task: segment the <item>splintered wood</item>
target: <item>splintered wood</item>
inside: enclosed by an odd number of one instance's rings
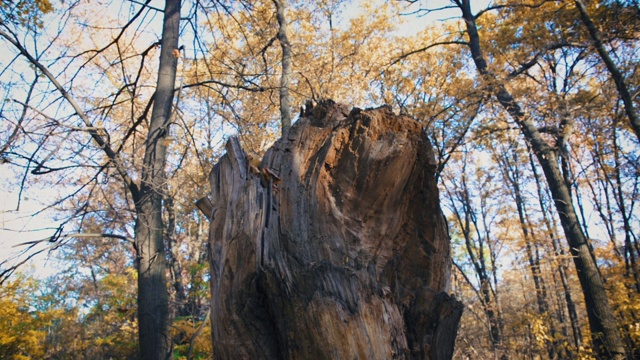
[[[419,123],[408,117],[396,115],[387,107],[365,110],[348,108],[328,100],[304,109],[302,116],[266,154],[255,171],[236,138],[229,139],[227,152],[214,167],[210,177],[212,217],[209,239],[211,248],[212,331],[215,359],[451,359],[458,324],[462,311],[461,304],[447,295],[451,264],[447,226],[440,209],[438,191],[434,177],[435,163],[431,146]]]

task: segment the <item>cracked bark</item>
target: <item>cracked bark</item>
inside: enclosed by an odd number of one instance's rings
[[[212,337],[216,359],[451,359],[462,305],[448,295],[451,261],[447,226],[441,213],[434,173],[436,165],[431,147],[419,123],[407,117],[394,115],[387,107],[353,111],[327,100],[306,112],[266,154],[260,166],[274,172],[282,180],[275,186],[249,171],[246,155],[235,138],[227,142],[227,151],[211,172],[211,201],[216,213],[210,227],[212,312]]]

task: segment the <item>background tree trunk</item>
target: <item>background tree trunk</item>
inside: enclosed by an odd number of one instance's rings
[[[520,105],[513,96],[490,69],[483,53],[476,23],[476,16],[472,14],[470,0],[455,0],[461,10],[469,39],[468,46],[477,71],[490,85],[490,90],[505,110],[518,125],[523,135],[529,143],[541,166],[552,196],[568,243],[584,296],[592,336],[592,346],[598,355],[605,358],[620,359],[625,358],[625,350],[616,321],[615,315],[610,305],[604,286],[603,280],[597,268],[597,264],[589,248],[588,240],[579,222],[573,203],[570,190],[561,171],[559,164],[558,152],[547,143],[530,118],[528,118]]]
[[[281,45],[282,55],[282,67],[281,82],[279,91],[281,122],[281,129],[283,135],[291,125],[291,102],[289,90],[291,71],[291,47],[288,39],[287,32],[286,7],[287,5],[286,0],[273,0],[276,7],[276,16],[279,26],[277,36]]]
[[[625,111],[635,135],[640,139],[640,120],[634,106],[633,97],[628,88],[625,82],[624,76],[609,54],[603,43],[600,33],[588,13],[586,6],[582,0],[574,0],[577,9],[580,14],[581,20],[588,31],[594,46],[615,82],[616,88],[624,105]]]
[[[163,141],[168,134],[176,75],[177,59],[173,52],[178,49],[180,13],[180,0],[167,0],[165,5],[159,69],[157,84],[143,163],[140,193],[136,201],[136,213],[135,236],[138,278],[138,314],[140,350],[142,359],[166,359],[171,345],[168,331],[169,318],[165,247],[163,242],[162,197],[165,186],[166,143]]]
[[[212,334],[216,359],[448,359],[452,357],[457,327],[462,311],[461,303],[448,296],[451,261],[447,226],[439,206],[439,196],[434,176],[436,165],[431,147],[419,123],[407,117],[394,115],[388,107],[366,110],[348,108],[325,100],[314,108],[307,108],[285,138],[279,140],[265,155],[259,169],[252,167],[235,137],[227,143],[227,152],[215,166],[210,176],[213,217],[210,230],[212,311]]]

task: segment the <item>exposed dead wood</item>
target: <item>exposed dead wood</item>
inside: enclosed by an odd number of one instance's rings
[[[266,154],[259,166],[279,181],[265,181],[259,172],[251,171],[247,156],[236,139],[231,139],[226,146],[227,152],[214,167],[210,176],[212,205],[216,214],[210,229],[211,260],[212,322],[215,359],[451,359],[457,327],[462,311],[461,304],[447,295],[451,263],[446,222],[441,213],[434,174],[435,162],[431,147],[419,123],[408,117],[394,115],[388,107],[364,110],[348,108],[330,101],[324,101],[307,111]]]
[[[196,201],[195,205],[210,221],[213,217],[214,213],[214,208],[212,203],[208,196],[206,196]]]

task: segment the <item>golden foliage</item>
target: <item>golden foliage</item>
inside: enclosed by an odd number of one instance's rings
[[[34,308],[35,298],[30,295],[37,291],[38,285],[36,281],[19,274],[14,280],[5,284],[0,287],[0,329],[0,358],[4,359],[21,360],[42,358],[45,354],[45,344],[46,328],[52,320],[51,313],[40,313]]]
[[[186,359],[193,340],[193,347],[191,353],[194,359],[213,359],[213,347],[211,339],[211,327],[208,321],[204,323],[201,321],[193,321],[193,319],[176,319],[171,326],[171,334],[175,344],[174,351],[174,358],[181,360]],[[202,327],[199,333],[196,332]]]

